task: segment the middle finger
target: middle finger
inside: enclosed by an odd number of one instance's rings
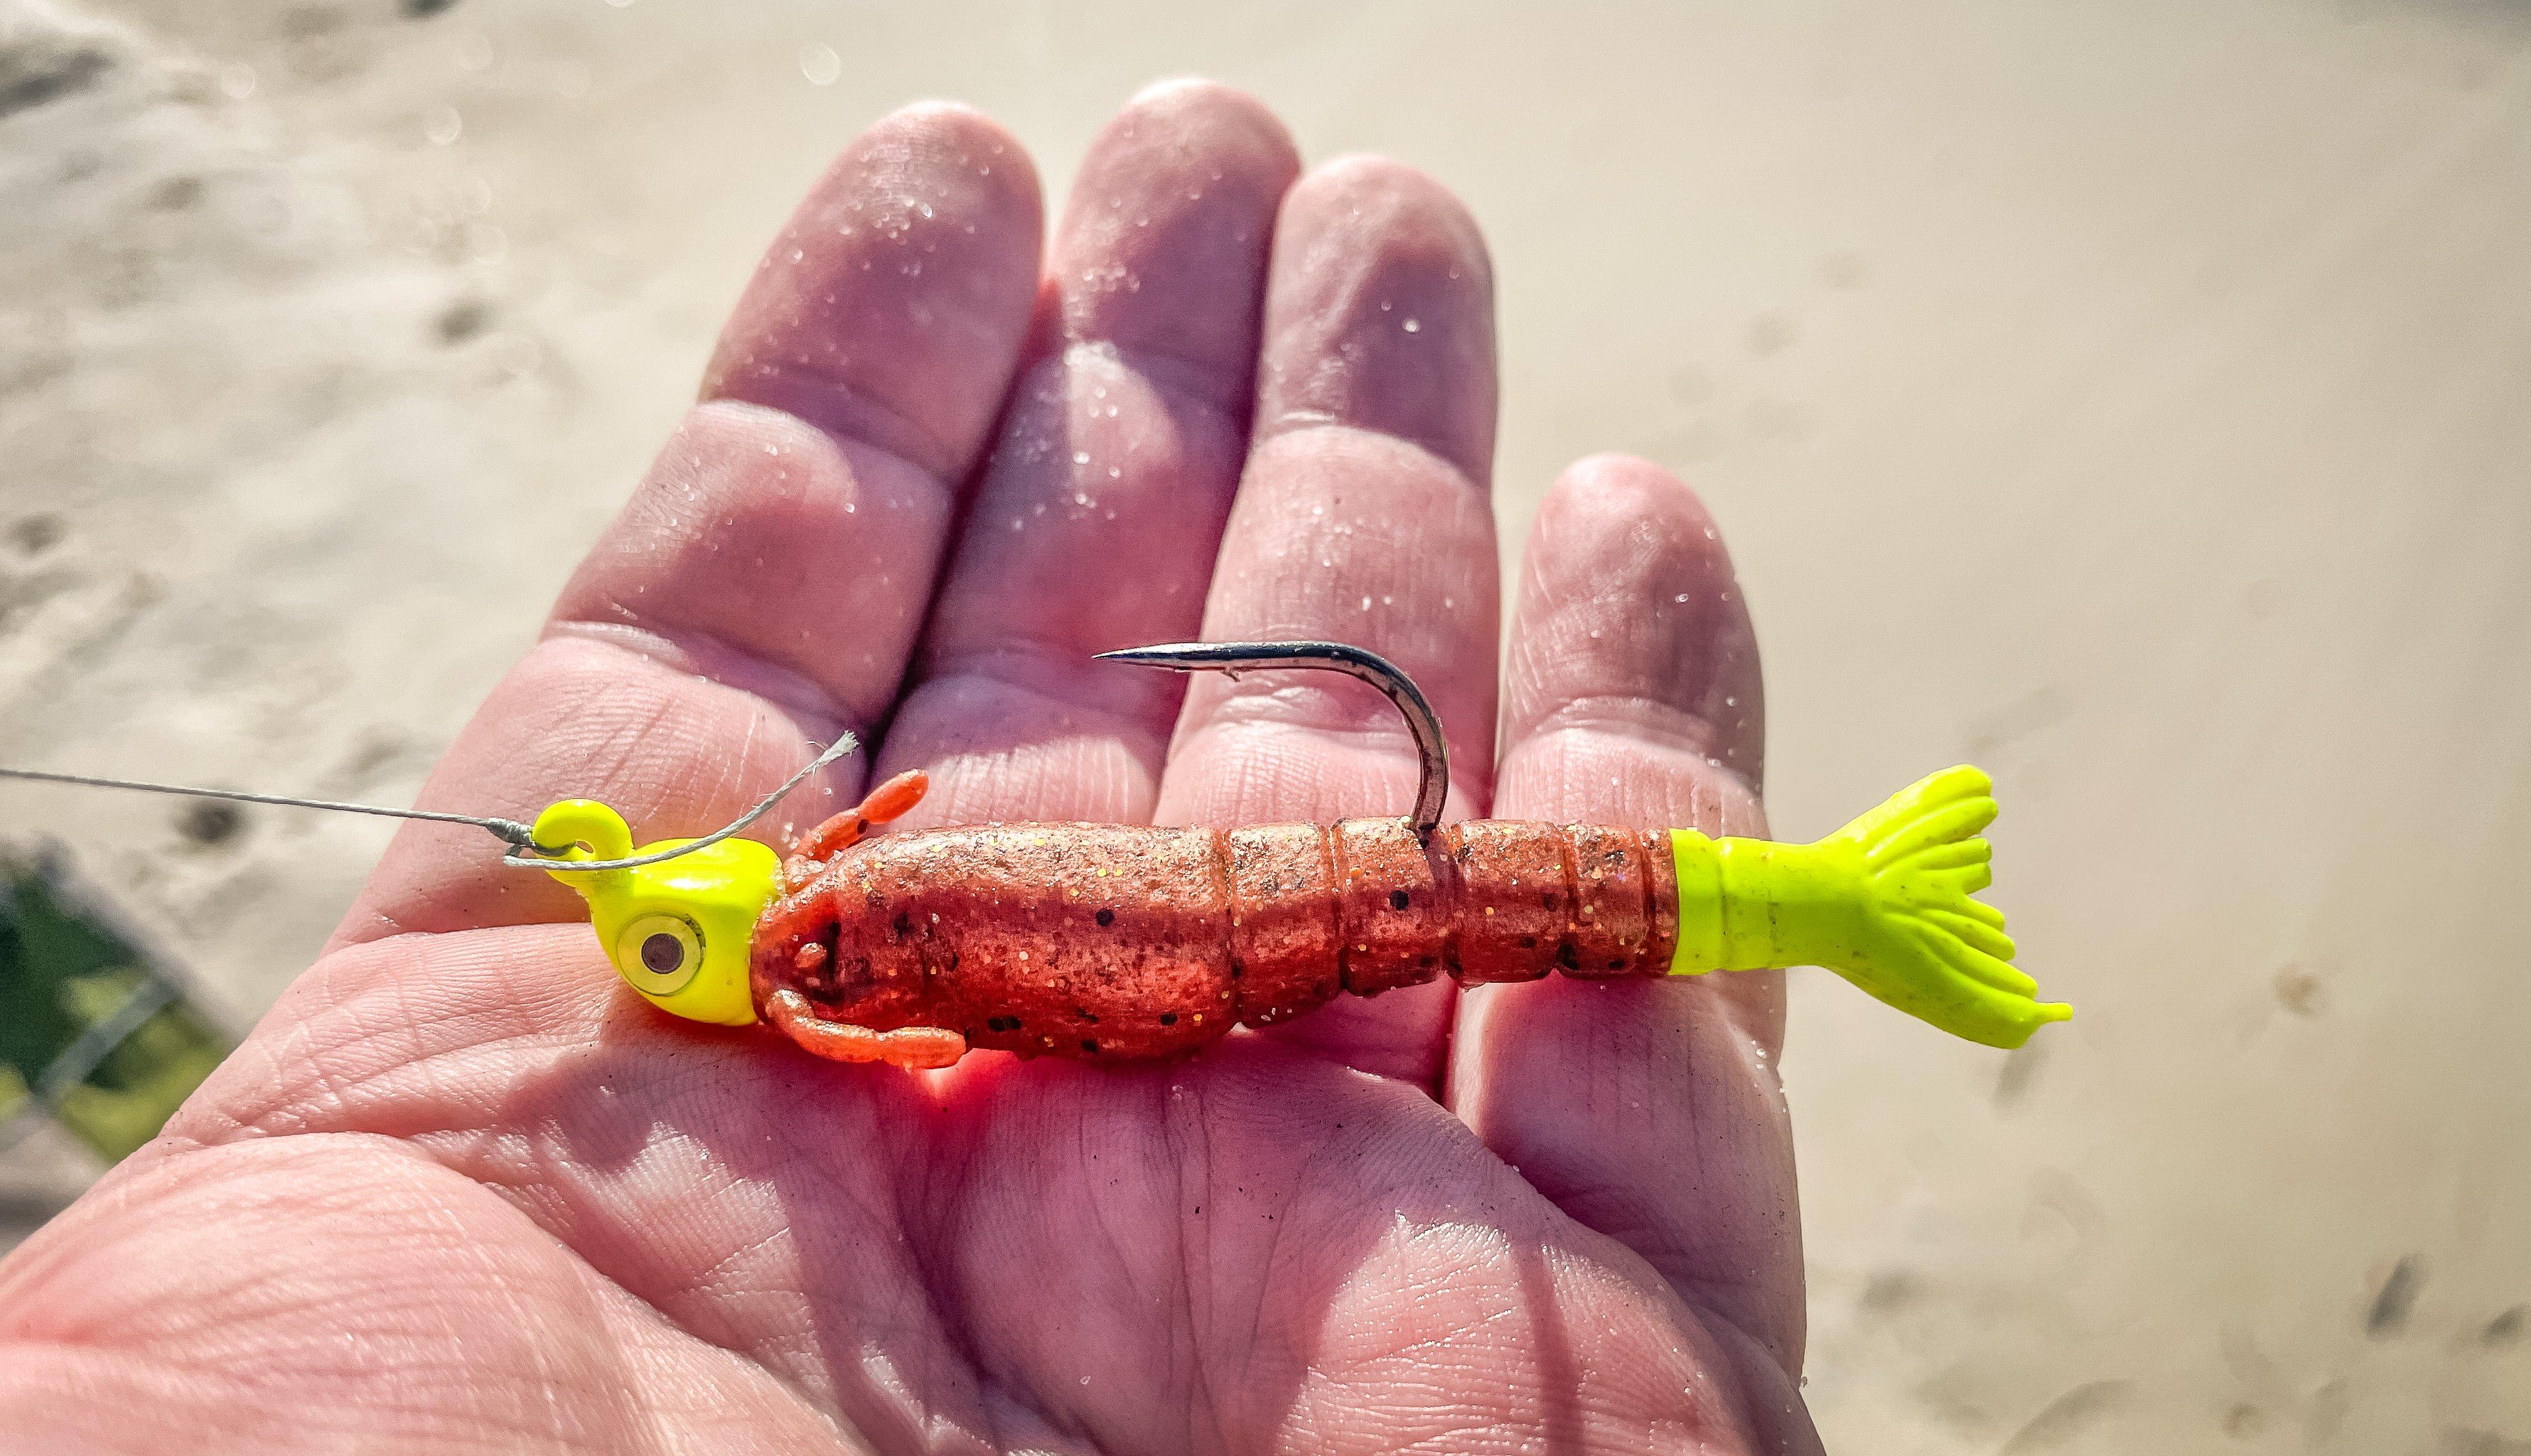
[[[1209,641],[1336,639],[1367,647],[1400,664],[1429,695],[1449,736],[1457,807],[1482,806],[1488,797],[1493,737],[1498,582],[1490,487],[1495,398],[1490,273],[1481,235],[1460,203],[1427,176],[1381,158],[1352,158],[1325,166],[1294,188],[1280,212],[1269,278],[1253,444],[1213,578],[1203,628]],[[1398,813],[1414,799],[1417,756],[1393,707],[1370,688],[1324,674],[1257,673],[1234,683],[1208,676],[1192,684],[1155,814],[1160,822],[1233,824]],[[1267,1032],[1371,1071],[1434,1085],[1443,1065],[1452,988],[1444,981],[1340,1003]]]
[[[890,727],[878,771],[928,767],[933,791],[911,822],[974,822],[1013,818],[1146,822],[1182,685],[1089,660],[1096,651],[1186,637],[1195,632],[1246,441],[1266,260],[1275,208],[1299,168],[1282,125],[1257,100],[1218,84],[1183,81],[1147,88],[1098,136],[1082,164],[1050,259],[1054,338],[1021,378],[928,631],[915,688]]]

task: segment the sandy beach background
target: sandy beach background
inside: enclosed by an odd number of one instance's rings
[[[879,5],[685,0],[0,0],[0,760],[404,802],[672,424],[754,254],[829,153],[879,112],[928,94],[975,101],[1015,129],[1056,185],[1114,103],[1155,76],[1209,73],[1275,104],[1314,157],[1376,148],[1432,170],[1469,200],[1495,250],[1504,367],[1499,507],[1511,550],[1552,472],[1582,452],[1631,449],[1677,468],[1708,496],[1739,559],[1770,672],[1770,803],[1784,835],[1813,835],[1930,766],[1972,757],[1999,779],[1998,886],[2031,968],[2081,1016],[2009,1057],[1915,1032],[1824,974],[1800,979],[1786,1071],[1799,1130],[1814,1315],[1808,1398],[1837,1451],[2531,1453],[2531,995],[2524,979],[2531,833],[2531,8],[2382,0],[1537,5]],[[0,833],[53,835],[187,959],[241,1026],[306,965],[385,840],[379,825],[253,812],[223,838],[149,799],[0,788]],[[0,1163],[0,1212],[23,1233],[94,1173],[65,1142],[38,1136]]]

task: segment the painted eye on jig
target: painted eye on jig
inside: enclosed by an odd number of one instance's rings
[[[1992,881],[1986,827],[1997,813],[1988,775],[1964,765],[1930,775],[1823,840],[1804,845],[1626,826],[1440,819],[1449,782],[1446,740],[1430,702],[1395,664],[1349,644],[1294,642],[1168,644],[1100,654],[1105,660],[1181,671],[1334,670],[1373,685],[1397,705],[1419,750],[1419,793],[1407,815],[1226,828],[999,822],[870,837],[924,797],[926,775],[910,770],[798,838],[789,859],[739,834],[811,774],[855,747],[847,734],[740,818],[700,838],[640,846],[617,812],[588,799],[552,804],[534,822],[7,769],[0,775],[474,824],[511,845],[503,864],[549,872],[586,898],[598,942],[628,986],[662,1011],[734,1027],[764,1020],[804,1049],[836,1060],[941,1068],[977,1047],[1111,1062],[1186,1054],[1242,1026],[1270,1026],[1347,993],[1369,996],[1445,977],[1462,985],[1565,978],[1613,980],[1820,965],[1887,1004],[1969,1041],[2013,1048],[2071,1008],[2038,1000],[1998,911],[1974,897]]]
[[[636,988],[653,997],[667,997],[686,987],[703,963],[703,944],[701,929],[682,916],[654,914],[634,922],[620,936],[612,959]]]

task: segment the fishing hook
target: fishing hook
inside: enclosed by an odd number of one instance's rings
[[[1097,658],[1185,672],[1219,671],[1235,678],[1240,671],[1284,668],[1330,670],[1352,676],[1381,691],[1403,715],[1419,752],[1420,789],[1410,815],[1419,839],[1430,835],[1439,822],[1449,783],[1447,747],[1438,717],[1422,692],[1403,670],[1383,657],[1359,646],[1324,641],[1170,644],[1097,653]]]

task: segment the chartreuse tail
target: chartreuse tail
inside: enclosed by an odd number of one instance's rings
[[[1961,765],[1928,776],[1816,844],[1798,845],[1672,831],[1681,911],[1672,975],[1817,964],[1832,970],[1884,1002],[1964,1038],[1998,1047],[2019,1047],[2042,1025],[2069,1018],[2069,1005],[2036,1001],[2037,982],[2008,964],[2015,951],[2000,912],[1971,897],[1991,882],[1991,846],[1979,834],[1997,814],[1987,774]]]

